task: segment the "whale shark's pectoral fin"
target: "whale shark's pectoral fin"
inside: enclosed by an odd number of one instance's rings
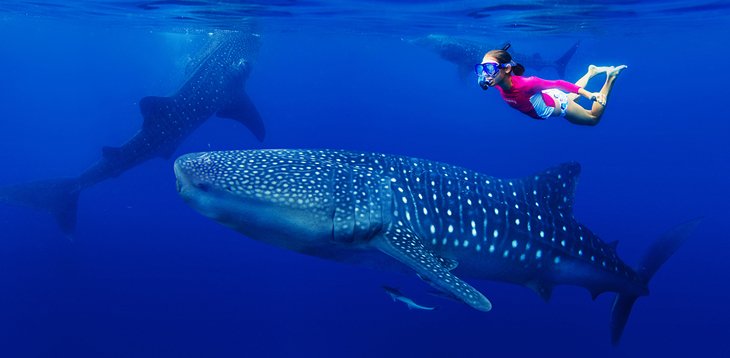
[[[151,129],[165,127],[170,115],[175,109],[175,103],[170,97],[147,96],[142,98],[139,102],[140,111],[144,119],[142,129]]]
[[[233,98],[229,104],[217,112],[218,117],[234,119],[247,127],[259,141],[263,141],[265,134],[265,127],[262,119],[257,109],[245,91],[240,90]]]
[[[447,267],[429,250],[425,248],[418,237],[408,229],[402,228],[393,228],[384,234],[373,239],[372,244],[378,249],[416,271],[419,276],[436,288],[456,297],[476,309],[483,311],[489,311],[492,306],[488,299],[474,288],[451,273]]]
[[[102,154],[105,159],[110,160],[117,160],[121,154],[121,148],[119,147],[104,146],[103,148],[102,146]]]
[[[545,302],[549,302],[552,294],[553,288],[551,284],[545,282],[539,281],[531,281],[524,284],[529,288],[539,295]]]

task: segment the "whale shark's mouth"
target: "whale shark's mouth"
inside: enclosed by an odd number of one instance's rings
[[[210,189],[210,184],[198,177],[195,172],[185,168],[183,164],[188,161],[197,162],[196,165],[203,167],[209,167],[213,165],[207,154],[196,154],[198,153],[184,156],[175,161],[174,166],[174,171],[176,179],[176,185],[178,193],[183,194],[187,187],[204,192],[208,192]]]
[[[204,183],[194,183],[196,184],[192,184],[196,189],[202,192],[208,192],[209,188],[209,185]],[[184,186],[184,185],[180,180],[176,180],[176,185],[177,191],[179,194],[183,194]]]
[[[186,172],[177,160],[174,165],[174,171],[176,179],[176,187],[178,194],[187,199],[188,197],[194,189],[199,189],[205,191],[201,185],[196,185],[191,177]]]

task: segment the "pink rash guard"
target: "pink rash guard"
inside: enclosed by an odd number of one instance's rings
[[[562,80],[545,80],[534,76],[526,77],[512,75],[512,89],[508,90],[503,90],[500,86],[496,86],[505,101],[512,107],[536,119],[543,119],[537,113],[530,100],[533,95],[545,89],[559,89],[571,93],[578,93],[579,87],[572,83]],[[542,98],[546,105],[554,108],[555,102],[549,94],[542,93]]]

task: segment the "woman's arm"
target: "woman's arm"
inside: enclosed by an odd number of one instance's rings
[[[538,91],[548,89],[559,89],[563,91],[581,94],[579,92],[582,88],[572,83],[562,80],[547,80],[536,77],[530,77],[530,84],[534,89]]]
[[[584,97],[593,101],[596,101],[600,104],[605,106],[606,100],[605,96],[599,92],[590,92],[572,83],[562,80],[546,80],[536,77],[529,77],[529,86],[533,88],[536,92],[541,90],[555,88],[572,93],[576,93]]]

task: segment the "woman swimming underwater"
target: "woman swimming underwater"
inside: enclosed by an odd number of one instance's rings
[[[503,49],[491,50],[485,54],[481,63],[475,66],[479,84],[481,88],[486,90],[490,87],[496,87],[500,92],[504,100],[512,107],[536,119],[545,119],[551,117],[564,117],[570,122],[575,124],[592,126],[598,124],[604,112],[609,94],[617,77],[626,66],[598,66],[590,65],[586,74],[574,84],[563,80],[546,80],[536,77],[522,77],[525,69],[522,65],[513,61],[511,56],[507,51],[509,43]],[[600,73],[606,73],[606,81],[599,92],[589,92],[584,89],[589,79]],[[579,95],[587,98],[593,101],[592,108],[588,110],[579,105],[577,101]]]

